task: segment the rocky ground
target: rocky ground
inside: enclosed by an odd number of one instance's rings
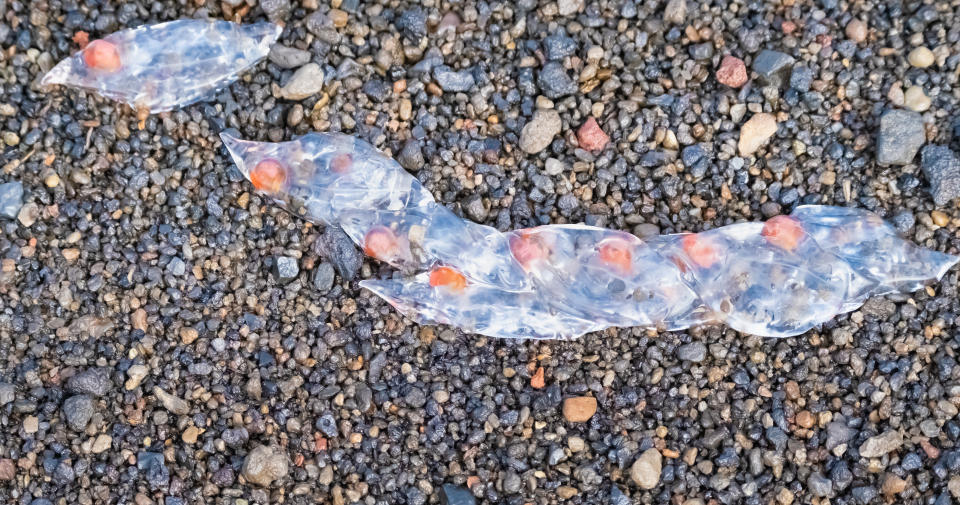
[[[660,334],[637,329],[612,330],[571,342],[497,341],[409,322],[355,283],[390,270],[361,256],[337,231],[304,224],[256,195],[228,160],[216,133],[234,127],[246,137],[277,141],[315,130],[350,132],[393,154],[455,212],[505,230],[545,223],[582,222],[646,234],[699,230],[788,212],[799,203],[851,205],[881,213],[918,244],[958,253],[959,140],[960,4],[956,1],[561,0],[557,1],[260,0],[186,1],[8,0],[0,3],[0,256],[0,501],[24,505],[119,503],[179,505],[216,503],[513,504],[748,503],[949,503],[960,498],[960,325],[956,270],[923,292],[877,299],[805,336],[779,340],[750,337],[719,327]],[[141,127],[130,109],[78,90],[40,89],[39,77],[84,40],[145,23],[206,16],[247,21],[274,19],[286,27],[270,58],[210,101],[148,118]]]

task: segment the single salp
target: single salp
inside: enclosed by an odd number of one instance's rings
[[[741,332],[778,338],[801,334],[861,305],[867,296],[917,288],[943,275],[959,258],[920,248],[901,238],[874,213],[837,207],[802,206],[789,216],[777,216],[765,222],[738,223],[694,234],[677,234],[641,239],[627,233],[582,225],[548,225],[505,233],[460,218],[436,202],[420,183],[393,161],[365,142],[345,135],[312,133],[289,143],[244,142],[229,134],[220,135],[239,168],[255,187],[295,214],[326,224],[341,226],[368,255],[402,269],[391,278],[363,280],[361,284],[416,321],[454,325],[470,332],[505,338],[570,338],[605,328],[631,326],[677,330],[700,324],[723,323]]]
[[[324,224],[340,226],[367,254],[409,273],[439,264],[453,265],[474,283],[488,284],[506,291],[525,291],[530,289],[529,281],[519,264],[509,254],[506,237],[494,228],[459,218],[448,209],[436,203],[430,193],[395,161],[381,153],[365,141],[343,134],[311,133],[292,141],[276,143],[247,141],[224,132],[221,137],[239,170],[259,189],[296,215]]]
[[[184,19],[120,31],[90,42],[85,48],[60,62],[42,78],[41,85],[59,84],[91,90],[109,98],[126,103],[138,110],[161,112],[191,104],[205,98],[234,81],[239,74],[266,57],[272,45],[281,34],[283,28],[272,23],[241,24],[219,20]]]

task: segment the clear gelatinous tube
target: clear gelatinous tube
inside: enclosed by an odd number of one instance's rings
[[[219,20],[185,19],[119,31],[89,43],[84,49],[60,62],[42,78],[41,85],[60,84],[92,90],[106,97],[126,103],[139,110],[162,112],[199,101],[235,80],[240,73],[266,57],[272,45],[280,35],[282,27],[271,23],[240,24]]]
[[[723,323],[741,332],[780,338],[800,334],[860,306],[869,296],[916,289],[944,275],[960,258],[919,247],[899,237],[891,226],[868,211],[828,206],[799,206],[791,215],[775,217],[765,222],[739,223],[699,233],[666,235],[642,240],[627,233],[582,225],[550,225],[504,233],[460,218],[437,203],[416,179],[366,142],[346,135],[312,133],[292,142],[266,143],[243,141],[227,134],[220,135],[241,172],[260,190],[292,212],[312,221],[341,226],[368,255],[402,269],[402,274],[389,279],[368,279],[360,283],[414,320],[453,325],[470,332],[505,338],[569,338],[610,327],[640,326],[674,331],[705,323]]]

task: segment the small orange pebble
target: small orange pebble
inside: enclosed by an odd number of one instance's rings
[[[709,242],[700,238],[698,234],[688,234],[682,240],[682,247],[687,256],[695,263],[702,268],[709,268],[719,260],[716,248]]]
[[[429,279],[429,284],[433,287],[437,287],[444,286],[455,291],[461,291],[465,289],[466,285],[466,280],[464,276],[456,270],[450,267],[442,266],[434,269],[430,272]]]
[[[100,39],[90,42],[83,50],[83,60],[88,67],[106,72],[114,72],[122,67],[119,51],[113,43]]]
[[[76,32],[72,38],[72,41],[76,43],[80,48],[80,49],[84,49],[89,43],[89,34],[86,32],[81,30]]]
[[[768,242],[781,248],[788,251],[794,250],[802,239],[804,235],[804,231],[798,220],[789,216],[782,215],[773,217],[765,222],[760,235],[766,238]]]
[[[396,257],[398,250],[398,241],[396,235],[389,229],[383,226],[377,226],[368,231],[364,238],[364,251],[366,255],[384,261],[388,261]]]
[[[347,153],[343,153],[333,158],[330,163],[330,170],[335,173],[342,174],[349,172],[353,161],[351,155]]]
[[[622,273],[629,273],[632,269],[632,255],[629,244],[619,239],[608,239],[600,244],[598,251],[598,258],[605,264],[609,266],[614,267]]]
[[[529,269],[535,261],[546,258],[547,252],[540,241],[532,233],[522,231],[517,234],[511,235],[509,239],[509,246],[512,254],[524,269]]]
[[[542,389],[545,385],[545,379],[544,377],[545,371],[543,367],[539,367],[531,378],[530,385],[535,389]]]
[[[474,476],[469,476],[466,481],[466,486],[469,490],[471,488],[480,482],[480,478],[478,476],[472,475]]]
[[[264,159],[257,164],[250,173],[250,180],[256,189],[270,193],[274,193],[280,191],[283,187],[286,180],[286,170],[281,163],[273,159]]]

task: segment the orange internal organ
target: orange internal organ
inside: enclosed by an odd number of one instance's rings
[[[365,234],[363,247],[365,254],[382,261],[388,262],[399,256],[399,241],[393,231],[383,226],[378,226],[371,229]]]
[[[794,250],[804,237],[804,231],[800,223],[794,218],[787,216],[776,216],[765,222],[760,234],[770,243],[788,251]]]
[[[522,231],[517,234],[511,235],[509,239],[509,246],[512,254],[524,269],[529,269],[533,263],[546,258],[548,253],[546,249],[539,239],[532,233]]]
[[[353,161],[351,155],[347,153],[343,153],[333,158],[330,163],[330,170],[335,173],[342,174],[349,172]]]
[[[632,269],[632,254],[630,245],[624,241],[619,239],[609,239],[601,243],[598,249],[598,258],[605,264],[616,269],[621,273],[629,273]]]
[[[714,265],[719,259],[719,254],[715,245],[696,234],[691,234],[685,236],[682,240],[682,247],[687,256],[697,265],[703,268],[708,268]]]
[[[433,269],[430,273],[429,278],[429,284],[433,287],[439,287],[443,286],[455,291],[463,291],[466,287],[466,278],[455,269],[446,266],[442,266]]]
[[[119,70],[122,65],[119,52],[117,48],[113,43],[101,39],[90,42],[83,50],[83,59],[86,65],[91,68],[106,72],[113,72]]]
[[[256,189],[270,193],[278,192],[283,188],[286,181],[286,169],[281,163],[273,159],[264,159],[257,164],[250,172],[250,180]]]

